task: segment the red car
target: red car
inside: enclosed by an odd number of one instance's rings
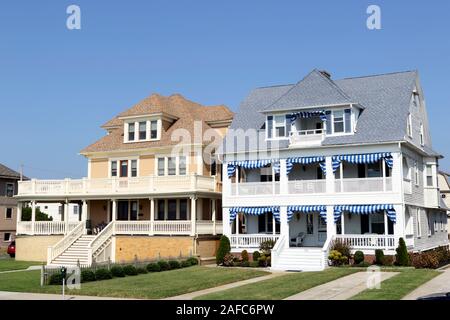
[[[16,249],[15,245],[15,241],[12,241],[9,245],[7,249],[7,253],[9,254],[11,258],[14,258],[15,256]]]

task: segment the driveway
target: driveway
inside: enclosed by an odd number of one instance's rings
[[[442,274],[434,278],[416,289],[409,294],[404,297],[403,300],[414,300],[419,297],[431,294],[436,293],[450,292],[450,267],[442,271]]]

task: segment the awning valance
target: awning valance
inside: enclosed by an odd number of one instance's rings
[[[290,117],[291,123],[295,122],[298,118],[304,118],[321,117],[319,118],[323,121],[325,121],[327,120],[326,115],[324,110],[319,110],[321,111],[310,111],[298,112],[294,112],[289,115]]]
[[[305,213],[318,212],[322,219],[326,220],[327,213],[326,206],[322,205],[291,205],[287,207],[287,218],[288,222],[291,221],[292,217],[295,212]]]
[[[309,157],[291,157],[286,159],[286,174],[290,173],[292,169],[294,164],[299,164],[306,165],[315,163],[319,163],[320,166],[324,174],[326,174],[326,172],[325,157],[321,156],[311,156]]]
[[[375,205],[338,205],[334,207],[334,212],[335,222],[338,220],[344,210],[345,211],[354,214],[371,214],[386,210],[388,219],[395,223],[396,221],[396,212],[392,204],[379,204]]]
[[[340,165],[341,161],[344,161],[355,164],[369,164],[378,162],[380,159],[384,159],[386,164],[391,169],[393,165],[393,160],[391,152],[384,152],[382,153],[378,153],[358,154],[344,155],[332,156],[332,162],[333,172],[335,172]]]
[[[271,212],[274,216],[277,221],[279,221],[279,217],[280,207],[278,206],[270,206],[266,207],[232,207],[229,209],[230,217],[230,221],[234,221],[235,218],[238,213],[241,213],[249,215],[259,215]]]
[[[266,159],[262,160],[250,160],[234,161],[228,162],[227,166],[227,170],[228,176],[229,177],[233,176],[235,172],[237,167],[241,167],[245,169],[253,169],[262,168],[267,166],[273,163],[279,163],[279,160],[271,159]],[[279,168],[279,164],[277,167]]]

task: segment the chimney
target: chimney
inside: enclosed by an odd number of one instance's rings
[[[320,70],[320,73],[326,77],[330,79],[331,79],[331,75],[328,71],[324,70]]]

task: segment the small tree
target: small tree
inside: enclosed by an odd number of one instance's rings
[[[248,250],[243,250],[241,253],[241,258],[243,262],[248,262],[249,260],[249,255],[247,251]]]
[[[365,257],[364,258],[364,253],[361,251],[356,251],[353,258],[355,264],[359,264],[363,262]]]
[[[408,255],[407,248],[405,242],[403,238],[400,238],[398,247],[396,249],[396,264],[400,266],[409,266],[410,264],[409,253]]]
[[[231,249],[230,242],[227,236],[223,235],[222,235],[220,239],[220,242],[219,247],[216,254],[216,261],[217,265],[219,265],[223,264],[225,256],[230,253]]]
[[[36,207],[35,220],[36,221],[53,221],[53,218],[48,216],[47,214],[39,210],[41,209],[37,208]],[[32,208],[28,207],[24,207],[22,210],[22,221],[31,221],[32,212]]]
[[[385,263],[385,258],[384,253],[382,249],[376,249],[375,252],[375,264],[378,265],[384,265]]]

